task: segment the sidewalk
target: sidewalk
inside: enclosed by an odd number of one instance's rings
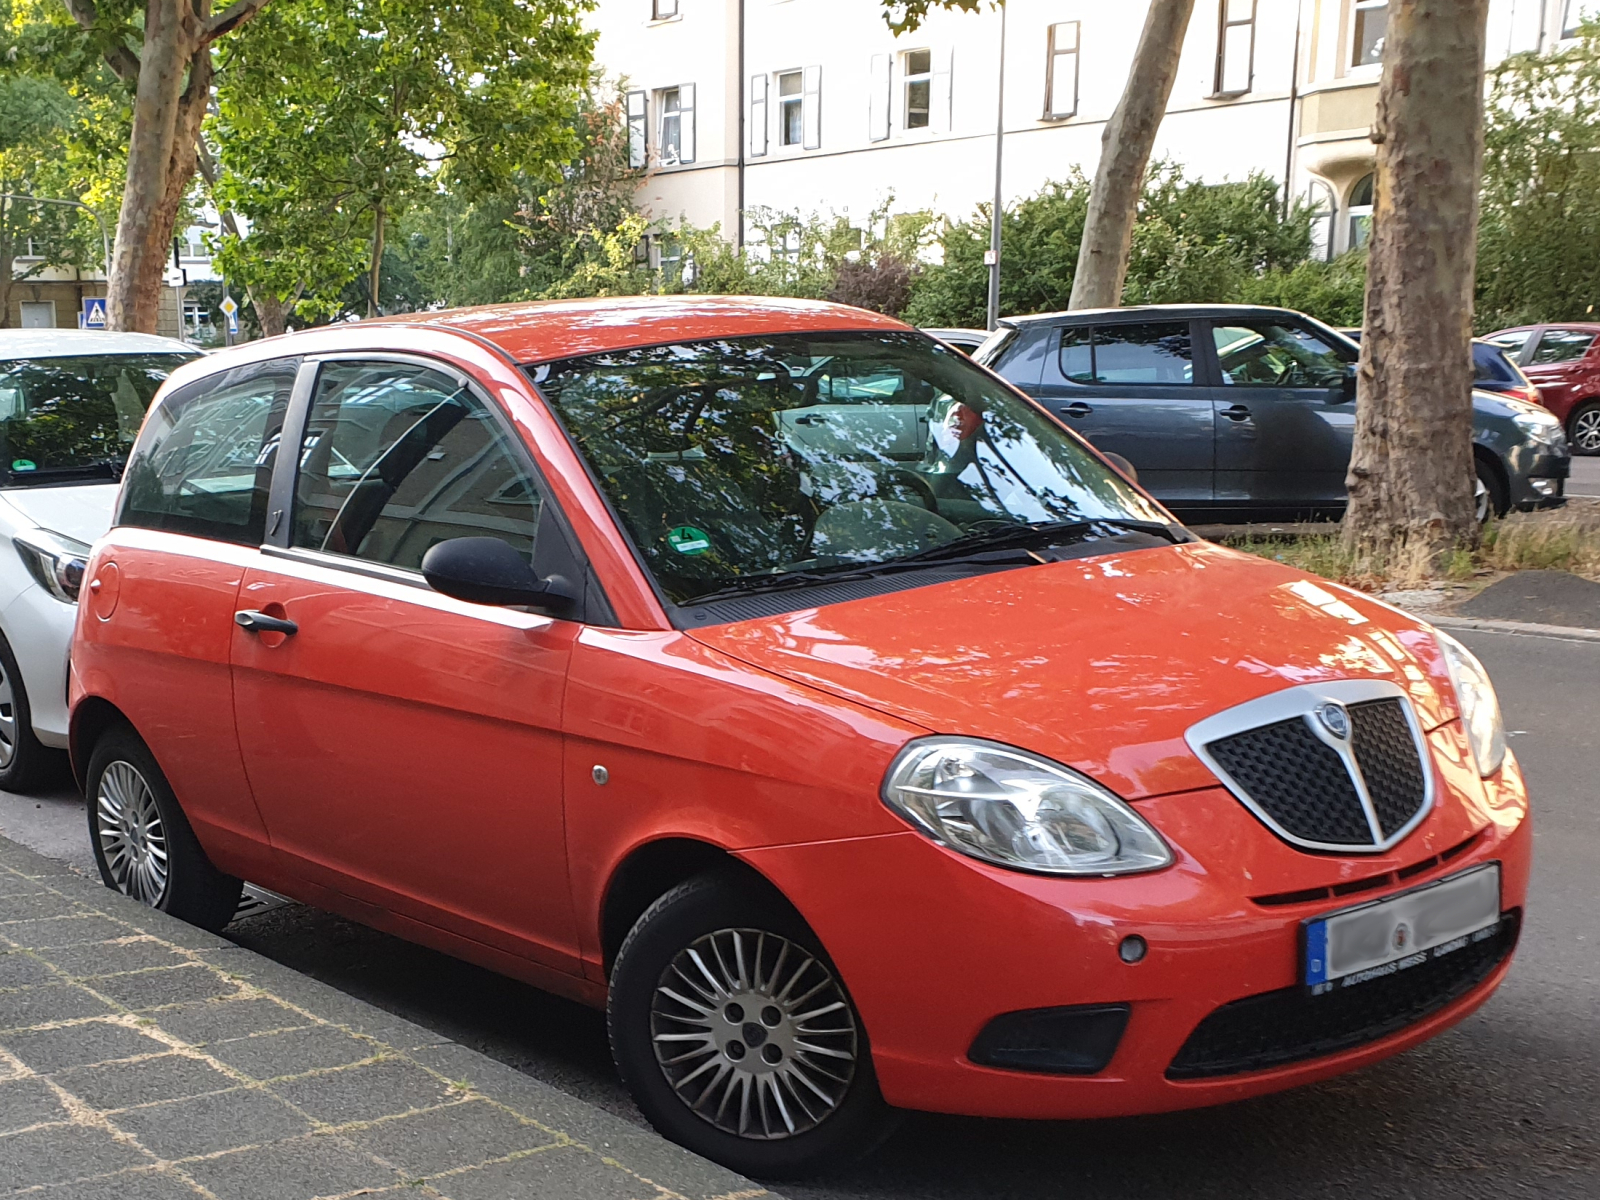
[[[642,1129],[566,1096],[486,1057],[211,935],[118,896],[61,865],[0,837],[0,1196],[27,1195],[46,1200],[310,1200],[314,1197],[385,1195],[476,1200],[741,1200],[771,1193]]]

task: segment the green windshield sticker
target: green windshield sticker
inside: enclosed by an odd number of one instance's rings
[[[684,525],[671,529],[667,535],[667,539],[672,548],[678,553],[691,556],[702,554],[711,548],[709,536],[705,531],[693,526]]]
[[[11,465],[11,470],[15,472],[25,472],[37,470],[37,464],[31,460],[18,458]]]

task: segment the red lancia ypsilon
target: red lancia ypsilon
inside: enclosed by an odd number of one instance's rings
[[[606,1004],[617,1065],[642,1110],[667,1136],[756,1176],[803,1172],[870,1145],[895,1107],[1008,1117],[1093,1117],[1212,1104],[1326,1078],[1406,1049],[1459,1021],[1487,998],[1509,967],[1530,868],[1528,803],[1487,676],[1468,650],[1415,618],[1281,566],[1200,541],[1025,397],[949,348],[890,319],[838,306],[777,300],[652,298],[496,308],[324,329],[257,343],[180,368],[151,410],[127,465],[116,523],[90,562],[73,655],[73,750],[107,884],[197,924],[224,926],[247,879],[597,1006]]]

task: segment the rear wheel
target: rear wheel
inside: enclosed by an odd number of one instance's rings
[[[22,792],[33,790],[61,772],[65,760],[62,754],[40,743],[33,730],[31,712],[25,686],[9,643],[0,635],[0,790]]]
[[[243,881],[218,871],[203,851],[161,770],[142,740],[124,725],[108,731],[93,748],[86,779],[87,809],[93,851],[104,883],[127,896],[193,924],[215,931],[227,925],[237,908]]]
[[[841,1165],[872,1148],[891,1128],[891,1115],[878,1090],[864,1030],[840,978],[808,927],[788,906],[733,878],[703,875],[670,891],[647,910],[626,939],[612,971],[608,1015],[613,1052],[620,1074],[644,1114],[666,1137],[754,1178],[794,1177]]]
[[[1569,440],[1573,453],[1588,456],[1600,454],[1600,401],[1588,401],[1578,407],[1569,418],[1568,426]]]

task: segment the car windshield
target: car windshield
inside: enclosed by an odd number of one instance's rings
[[[181,353],[32,358],[0,361],[0,482],[12,487],[68,482],[118,479],[154,393],[173,370],[192,357]]]
[[[948,348],[913,333],[835,333],[736,338],[651,347],[533,368],[534,379],[559,415],[664,594],[679,605],[734,587],[753,590],[933,558],[953,562],[967,551],[993,559],[1029,553],[1020,544],[1093,541],[1148,524],[1165,531],[1167,515],[1038,410]]]

